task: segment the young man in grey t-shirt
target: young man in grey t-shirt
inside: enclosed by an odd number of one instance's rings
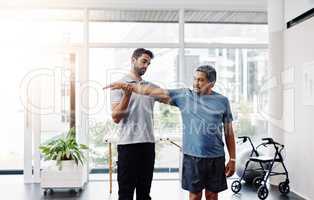
[[[140,95],[132,92],[130,88],[122,88],[124,89],[111,90],[112,117],[113,121],[119,124],[120,128],[118,147],[118,170],[119,200],[132,200],[134,195],[134,191],[136,188],[136,200],[147,200],[151,199],[150,195],[150,191],[153,174],[155,155],[155,140],[153,132],[153,109],[156,98],[153,97]],[[126,83],[132,83],[156,87],[156,86],[142,79],[141,76],[144,75],[148,67],[153,56],[152,52],[143,48],[139,48],[134,51],[132,55],[132,66],[130,72],[119,81]]]

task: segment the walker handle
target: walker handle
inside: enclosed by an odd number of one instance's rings
[[[283,147],[285,146],[281,144],[277,142],[276,142],[271,138],[262,138],[263,141],[267,141],[266,145],[267,144],[272,144],[277,145]]]
[[[248,137],[246,136],[240,136],[237,138],[242,139],[243,143],[245,143],[247,141]]]

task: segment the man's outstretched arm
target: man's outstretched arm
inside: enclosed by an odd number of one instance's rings
[[[132,84],[120,82],[115,82],[117,83],[113,83],[108,86],[107,86],[102,89],[107,89],[109,88],[114,90],[115,89],[128,89],[135,93],[148,96],[157,97],[161,103],[170,104],[171,99],[169,95],[167,90],[158,87],[146,86],[148,85]]]

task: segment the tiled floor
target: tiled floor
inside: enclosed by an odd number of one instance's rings
[[[5,200],[38,200],[42,199],[65,200],[117,200],[117,183],[114,179],[113,186],[113,193],[109,195],[109,183],[103,175],[91,176],[90,181],[82,192],[77,194],[68,190],[58,190],[51,194],[44,196],[39,184],[23,184],[23,176],[16,176],[4,175],[0,177],[0,199]],[[167,176],[168,179],[158,175],[154,175],[155,179],[152,184],[151,196],[153,200],[188,200],[188,193],[180,188],[179,181],[175,179],[176,177]],[[256,190],[251,187],[244,184],[240,193],[236,195],[229,189],[219,194],[219,199],[226,200],[253,200],[257,199]],[[282,196],[277,189],[272,187],[269,195],[268,200],[301,200],[301,198],[292,193],[287,196]],[[232,180],[228,180],[228,184],[231,184]]]

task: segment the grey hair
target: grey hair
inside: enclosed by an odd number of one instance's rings
[[[197,71],[205,73],[207,78],[209,82],[215,82],[216,80],[217,73],[216,72],[215,68],[209,65],[204,65],[197,67],[198,68],[194,71]]]

